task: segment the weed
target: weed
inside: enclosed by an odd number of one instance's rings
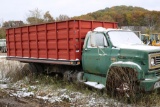
[[[107,92],[104,90],[98,90],[90,87],[83,84],[74,83],[70,82],[63,81],[63,77],[62,79],[61,75],[53,75],[51,76],[42,74],[38,75],[36,75],[30,71],[27,64],[16,62],[18,61],[9,61],[3,60],[5,61],[1,62],[0,68],[1,74],[2,75],[1,78],[10,78],[10,81],[14,83],[20,80],[23,80],[25,85],[27,88],[29,92],[33,92],[37,94],[37,95],[41,95],[46,96],[48,93],[49,95],[48,96],[52,97],[56,95],[60,95],[63,96],[62,101],[63,99],[63,103],[67,105],[67,104],[70,105],[69,103],[71,103],[71,98],[75,98],[74,102],[72,105],[77,106],[86,104],[87,106],[87,102],[94,106],[95,103],[97,103],[96,105],[102,106],[101,102],[106,106],[124,105],[139,106],[149,106],[147,107],[154,106],[160,106],[160,95],[159,90],[155,91],[151,93],[145,94],[142,93],[141,96],[132,98],[133,99],[128,100],[128,98],[120,98],[122,99],[116,98],[111,97],[113,96],[108,96]],[[76,95],[80,95],[78,96],[82,98],[77,99],[79,98],[76,99]],[[37,87],[35,88],[31,87],[31,85],[33,85]],[[55,90],[55,94],[49,94],[54,92]],[[65,95],[67,94],[70,98],[67,97]],[[22,87],[24,87],[23,85],[22,83]],[[105,104],[103,103],[104,101],[105,103]]]

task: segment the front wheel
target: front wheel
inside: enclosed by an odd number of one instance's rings
[[[134,69],[128,68],[116,67],[112,67],[114,68],[111,68],[107,77],[106,86],[107,90],[108,90],[107,92],[112,95],[119,97],[126,97],[130,98],[131,97],[135,97],[137,92],[138,92],[138,81],[137,77],[136,73],[137,74]]]

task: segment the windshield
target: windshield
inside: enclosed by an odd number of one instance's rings
[[[144,44],[142,42],[134,32],[128,31],[109,31],[108,34],[113,45],[116,46],[122,45],[137,44]]]

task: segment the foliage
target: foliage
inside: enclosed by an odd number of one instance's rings
[[[26,20],[27,20],[28,24],[37,24],[50,22],[54,22],[55,20],[52,16],[49,11],[46,11],[43,15],[42,11],[37,8],[38,9],[30,10],[28,16]]]
[[[62,14],[55,18],[51,15],[49,11],[44,12],[44,15],[42,11],[37,8],[32,10],[29,10],[28,16],[27,16],[26,20],[28,23],[29,24],[37,24],[50,22],[59,21],[63,21],[71,19],[86,20],[95,20],[99,21],[118,22],[119,26],[119,27],[124,26],[144,26],[147,28],[145,32],[147,33],[160,32],[160,20],[159,15],[160,17],[160,12],[158,11],[150,11],[140,7],[127,6],[124,5],[120,6],[116,6],[109,8],[108,7],[104,9],[90,13],[86,14],[87,15],[76,16],[71,18],[68,16],[64,14]],[[25,24],[21,21],[6,21],[8,22],[4,22],[2,27],[7,28],[16,27],[24,25]],[[2,33],[0,33],[0,37],[1,37],[5,35]],[[3,31],[1,27],[1,32]]]
[[[2,27],[5,28],[9,28],[23,26],[24,25],[23,21],[7,21],[3,23]]]
[[[148,31],[152,31],[157,30],[155,31],[160,31],[159,27],[160,25],[160,18],[158,17],[160,14],[160,12],[158,11],[151,11],[144,9],[140,7],[127,6],[121,5],[123,6],[115,6],[110,8],[106,8],[102,10],[97,11],[92,13],[88,13],[88,14],[75,17],[71,18],[74,19],[90,20],[107,21],[114,21],[118,22],[120,27],[123,26],[146,26],[148,30]]]
[[[44,20],[42,18],[42,11],[37,8],[33,10],[29,10],[29,14],[27,19],[26,19],[29,24],[34,24],[43,23]]]
[[[60,16],[56,18],[56,21],[63,21],[71,19],[68,17],[70,16],[65,15],[58,15]]]
[[[48,10],[44,15],[43,18],[44,16],[44,22],[54,22],[55,20],[54,19],[49,12]]]
[[[28,23],[31,24],[37,24],[45,22],[44,21],[44,20],[39,18],[33,17],[28,17],[27,20]]]
[[[0,39],[5,38],[6,33],[5,35],[5,30],[2,26],[2,28],[0,28]]]
[[[70,18],[70,17],[66,15],[62,15],[62,14],[57,17],[56,16],[56,21],[51,14],[50,15],[49,11],[46,11],[43,15],[42,11],[37,8],[38,9],[30,10],[28,16],[26,20],[27,20],[28,24],[37,24],[50,22],[59,21],[63,21],[71,19]]]
[[[23,21],[8,21],[4,22],[0,28],[0,39],[5,38],[6,35],[5,30],[5,29],[10,28],[22,26],[24,25]]]
[[[33,10],[29,10],[28,17],[27,15],[26,21],[27,21],[29,25],[38,24],[51,22],[58,21],[62,21],[69,20],[70,18],[69,16],[65,15],[58,15],[60,16],[56,18],[56,20],[54,19],[52,15],[51,15],[49,11],[46,11],[43,15],[42,11],[37,8]],[[5,38],[5,29],[18,27],[26,25],[28,25],[22,21],[15,21],[9,20],[11,21],[7,21],[0,23],[0,39],[3,38]]]

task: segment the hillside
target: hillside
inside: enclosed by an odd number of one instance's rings
[[[115,6],[110,8],[106,8],[102,10],[97,11],[92,13],[87,13],[89,14],[73,17],[73,19],[92,20],[105,21],[115,21],[119,23],[119,26],[144,26],[148,27],[148,30],[153,30],[160,31],[159,27],[160,25],[160,20],[159,15],[160,17],[160,11],[150,11],[146,9],[139,7],[127,6],[121,5],[123,6]]]

